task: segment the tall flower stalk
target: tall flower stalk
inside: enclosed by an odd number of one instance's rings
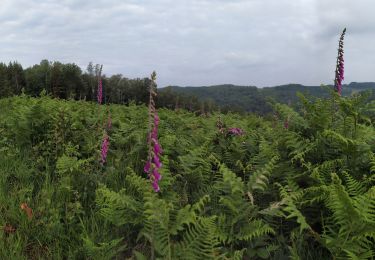
[[[110,115],[109,113],[108,118],[107,126],[104,127],[104,133],[101,146],[101,157],[100,162],[103,166],[105,163],[107,158],[107,154],[109,149],[109,137],[108,132],[111,126],[111,120]],[[102,67],[101,65],[98,74],[98,83],[97,96],[97,100],[100,107],[102,105],[103,93],[103,89],[101,73],[102,71]],[[100,112],[99,115],[100,117]]]
[[[149,88],[149,105],[148,109],[149,111],[149,131],[147,140],[148,146],[148,156],[147,161],[144,167],[144,170],[148,175],[152,183],[152,186],[155,192],[160,192],[159,182],[162,177],[159,171],[162,166],[160,159],[160,155],[162,154],[162,150],[160,145],[158,141],[158,128],[160,119],[159,118],[155,107],[155,103],[154,99],[156,96],[155,86],[156,74],[154,71],[151,76],[151,80]]]
[[[109,147],[109,136],[105,133],[102,143],[101,150],[101,164],[103,165],[106,161],[108,151]]]
[[[102,64],[99,70],[98,77],[98,81],[97,98],[98,104],[101,105],[102,103],[103,95],[103,91],[101,75],[102,69]]]
[[[284,127],[285,129],[289,129],[289,119],[290,121],[289,115],[284,121]]]
[[[344,78],[344,48],[343,50],[344,44],[344,38],[346,30],[346,28],[343,29],[339,42],[339,45],[337,58],[335,74],[335,79],[334,83],[335,87],[335,91],[341,96],[342,92],[342,82]]]

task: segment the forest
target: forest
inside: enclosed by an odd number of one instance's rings
[[[321,86],[306,86],[298,84],[291,84],[280,86],[261,88],[253,86],[240,86],[228,85],[192,87],[169,86],[157,89],[158,95],[156,102],[158,107],[173,109],[184,109],[199,114],[205,114],[217,111],[224,113],[232,112],[241,113],[254,113],[262,116],[272,114],[272,107],[274,103],[288,104],[298,109],[298,97],[296,93],[300,92],[307,96],[318,97],[329,97],[327,89],[332,89],[333,85]],[[8,97],[23,93],[37,98],[42,93],[55,98],[75,100],[95,101],[97,94],[97,83],[101,65],[90,62],[85,70],[73,63],[63,63],[56,61],[43,60],[38,64],[24,69],[19,62],[0,63],[0,97]],[[103,87],[103,103],[112,104],[128,104],[132,101],[136,104],[148,104],[148,89],[150,77],[131,79],[119,74],[109,76],[101,75]],[[357,83],[343,84],[342,96],[349,96],[353,93],[365,92],[369,101],[374,100],[375,82],[369,82]]]
[[[205,101],[212,102],[218,106],[221,111],[225,113],[229,111],[233,112],[242,113],[246,112],[259,114],[263,116],[272,113],[272,104],[276,102],[291,105],[297,109],[299,99],[297,93],[301,93],[307,96],[325,98],[329,97],[329,89],[333,89],[333,85],[309,86],[298,84],[290,84],[278,86],[260,88],[253,86],[241,86],[226,84],[224,85],[193,87],[186,87],[170,86],[159,90],[163,93],[170,92],[199,97],[199,101]],[[352,82],[349,84],[342,84],[342,96],[349,96],[354,93],[363,92],[363,94],[368,96],[368,102],[375,99],[374,93],[375,87],[375,82]]]
[[[76,63],[63,63],[55,61],[42,60],[39,64],[23,69],[22,65],[18,62],[0,63],[0,97],[9,97],[15,95],[19,95],[23,93],[34,97],[38,97],[43,93],[55,98],[75,100],[95,101],[97,96],[97,84],[101,65],[90,62],[84,72]],[[120,74],[116,74],[109,77],[105,75],[100,75],[103,86],[103,103],[114,104],[128,104],[132,102],[136,104],[147,104],[149,93],[148,88],[150,80],[148,77],[142,78],[130,79],[125,77]],[[183,108],[196,113],[200,114],[218,110],[218,106],[212,101],[208,100],[198,100],[196,95],[165,91],[158,94],[158,106],[174,109]]]
[[[269,101],[271,113],[263,117],[256,114],[213,111],[197,113],[190,108],[159,106],[161,93],[157,89],[155,72],[148,79],[124,80],[124,87],[136,90],[129,99],[126,92],[118,93],[119,104],[109,102],[110,87],[105,85],[109,79],[102,76],[102,66],[91,66],[93,72],[81,73],[78,66],[43,62],[22,72],[16,62],[1,68],[14,67],[13,76],[6,79],[0,104],[0,259],[258,259],[375,259],[375,101],[369,99],[369,94],[359,91],[348,96],[343,93],[344,66],[343,47],[344,30],[340,38],[334,86],[326,88],[323,97],[309,96],[299,93],[297,106]],[[58,72],[52,69],[41,86],[43,65],[48,68],[60,65]]]

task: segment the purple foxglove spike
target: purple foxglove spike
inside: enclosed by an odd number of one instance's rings
[[[155,170],[154,168],[153,173],[153,178],[154,176],[155,180],[160,181],[161,179],[161,175],[156,168]]]
[[[152,186],[156,193],[160,191],[158,182],[161,178],[161,175],[158,170],[162,167],[159,156],[162,152],[161,146],[158,141],[158,128],[160,120],[156,110],[155,105],[154,96],[156,96],[155,85],[155,81],[156,75],[154,72],[151,76],[150,88],[149,89],[150,94],[149,107],[149,123],[150,127],[148,135],[147,142],[149,150],[149,160],[143,169],[149,173],[149,177],[152,181]],[[152,171],[152,174],[149,172]]]
[[[155,113],[154,118],[154,122],[155,126],[158,126],[160,121],[160,120],[157,113]]]
[[[109,138],[110,137],[106,136],[105,137],[103,140],[101,150],[101,162],[103,165],[106,161],[107,153],[108,153],[109,143]]]
[[[346,28],[345,28],[342,33],[340,37],[339,43],[339,47],[338,52],[336,69],[335,74],[335,89],[341,97],[342,87],[342,82],[344,78],[344,59],[343,55],[344,51],[343,49],[344,45],[344,38],[346,30]]]
[[[98,88],[97,99],[99,104],[102,104],[102,98],[103,94],[102,91],[102,82],[101,78],[99,79]]]
[[[157,143],[155,143],[154,146],[154,153],[159,155],[160,153],[161,155],[162,151],[161,146]]]
[[[153,129],[151,134],[151,138],[153,139],[157,139],[158,131],[156,127],[154,128]]]
[[[160,168],[161,166],[160,160],[158,156],[156,155],[154,155],[153,160],[153,162],[157,168]]]
[[[155,192],[159,192],[160,190],[160,188],[157,182],[155,181],[153,181],[152,184],[152,186]]]
[[[151,162],[149,161],[147,161],[144,167],[144,172],[149,173],[151,166]]]

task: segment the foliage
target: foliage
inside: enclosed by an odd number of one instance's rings
[[[253,115],[225,114],[215,113],[199,116],[181,108],[176,111],[159,109],[159,141],[163,148],[160,188],[160,193],[155,193],[143,168],[147,159],[147,107],[132,102],[126,105],[106,104],[100,107],[90,102],[53,99],[46,95],[36,98],[24,95],[0,99],[0,259],[290,259],[373,259],[375,252],[375,137],[373,105],[365,96],[339,97],[333,93],[329,99],[309,99],[301,95],[298,112],[287,105],[272,104],[275,118],[263,118]],[[106,164],[100,164],[101,123],[109,110],[112,118],[111,141]],[[245,132],[241,135],[230,135],[216,127],[219,116],[225,128],[240,128]],[[24,203],[33,210],[31,217],[19,206]],[[284,127],[285,118],[289,118],[289,128]],[[48,65],[43,63],[36,70]]]
[[[222,112],[226,112],[230,111],[243,113],[248,112],[265,115],[273,112],[272,107],[272,103],[277,102],[277,103],[288,104],[298,108],[298,92],[317,98],[328,98],[330,94],[326,91],[325,86],[307,86],[299,84],[292,84],[277,86],[258,88],[254,86],[242,86],[227,84],[223,85],[206,86],[192,87],[186,87],[170,86],[160,89],[161,94],[172,97],[174,93],[186,96],[193,96],[197,97],[199,101],[206,102],[203,104],[207,107],[213,106],[209,104],[217,104]],[[373,100],[374,96],[375,82],[362,83],[352,82],[352,83],[343,85],[343,95],[348,96],[354,93],[361,92],[370,91],[369,99]]]
[[[182,87],[170,86],[158,89],[158,95],[156,101],[157,107],[179,110],[184,109],[199,115],[207,115],[219,110],[224,113],[232,112],[245,114],[249,112],[264,115],[273,113],[273,103],[277,102],[298,107],[298,91],[313,97],[324,98],[330,97],[325,87],[313,86],[306,86],[298,84],[291,84],[279,86],[260,88],[253,86],[239,86],[227,84],[207,87]],[[90,62],[86,68],[80,68],[76,63],[64,63],[57,61],[42,60],[40,63],[24,69],[18,62],[0,63],[0,98],[7,97],[24,93],[34,97],[48,95],[55,98],[91,101],[96,101],[97,93],[97,79],[101,65]],[[107,104],[129,104],[133,102],[137,104],[147,104],[149,97],[148,87],[150,82],[150,78],[138,78],[132,79],[120,74],[108,76],[103,75],[103,102]],[[342,94],[347,97],[354,93],[368,91],[368,100],[374,100],[374,96],[375,82],[367,82],[361,83],[353,82],[343,86]]]

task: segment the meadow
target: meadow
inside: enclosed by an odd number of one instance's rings
[[[174,110],[157,107],[156,73],[147,80],[148,90],[142,85],[142,100],[148,99],[148,107],[134,99],[125,105],[103,103],[103,87],[100,67],[98,77],[97,102],[74,100],[74,95],[65,95],[60,99],[53,95],[62,91],[57,87],[55,92],[42,91],[38,98],[24,93],[0,98],[0,259],[268,259],[375,259],[375,104],[366,93],[353,93],[348,97],[342,96],[342,82],[344,77],[343,41],[346,28],[340,36],[334,87],[323,98],[299,96],[299,104],[293,108],[286,104],[270,103],[272,113],[262,117],[252,114],[222,113],[213,111],[192,112],[175,106]],[[91,101],[96,93],[91,90]]]
[[[375,117],[375,102],[368,103],[362,94],[342,98],[333,90],[328,99],[308,99],[300,94],[300,109],[296,111],[284,104],[273,104],[274,116],[264,117],[249,115],[211,113],[200,116],[185,110],[158,109],[158,143],[162,146],[159,191],[155,190],[144,168],[149,156],[149,109],[144,105],[101,105],[91,102],[53,99],[45,95],[38,98],[23,95],[0,99],[0,259],[373,259],[375,244],[375,130],[373,124]],[[102,137],[109,137],[108,152],[103,162]]]

